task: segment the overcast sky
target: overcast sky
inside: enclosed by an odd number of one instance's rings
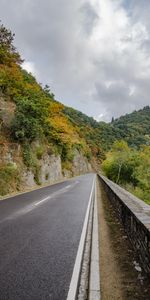
[[[25,60],[24,67],[35,75],[39,82],[50,86],[55,95],[56,99],[69,106],[71,106],[99,120],[109,121],[112,117],[117,117],[121,115],[150,104],[150,0],[0,0],[0,18],[3,24],[15,33],[15,44],[22,56]]]

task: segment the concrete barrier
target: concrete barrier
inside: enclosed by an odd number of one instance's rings
[[[114,207],[121,222],[134,248],[138,254],[142,265],[144,269],[147,273],[150,273],[150,206],[142,201],[119,186],[100,174],[99,173],[99,177],[103,185],[109,199]]]

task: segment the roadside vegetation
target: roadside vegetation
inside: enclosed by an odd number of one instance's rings
[[[118,141],[114,143],[110,151],[106,155],[106,159],[102,162],[102,167],[107,177],[118,184],[122,186],[135,195],[150,204],[150,146],[143,145],[139,150],[129,147],[127,143],[123,141]]]

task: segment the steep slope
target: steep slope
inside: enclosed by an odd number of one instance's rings
[[[72,108],[66,107],[64,109],[64,113],[67,115],[74,126],[78,126],[79,130],[79,133],[81,137],[85,138],[85,139],[92,150],[92,154],[98,156],[100,160],[104,158],[104,152],[111,147],[111,146],[116,138],[117,140],[117,133],[116,135],[117,130],[116,130],[111,126],[105,122],[101,122],[101,124],[97,122],[91,117],[89,117],[82,113]]]
[[[22,61],[19,54],[13,44],[13,34],[2,25],[0,27],[0,194],[5,194],[28,185],[32,186],[37,184],[59,180],[64,176],[70,176],[82,173],[87,172],[91,169],[89,162],[91,155],[91,151],[85,139],[80,137],[78,132],[78,128],[74,127],[67,117],[63,114],[64,105],[55,100],[48,86],[42,87],[31,74],[22,69],[21,65]]]
[[[134,147],[138,147],[143,144],[144,145],[150,145],[150,107],[148,106],[147,106],[142,109],[138,111],[134,111],[134,112],[130,114],[126,114],[125,116],[121,116],[121,117],[115,120],[110,124],[115,130],[119,130],[120,133],[122,138],[126,140],[130,146]]]

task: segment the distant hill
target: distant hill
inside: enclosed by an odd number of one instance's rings
[[[121,117],[113,121],[110,125],[111,126],[120,132],[122,139],[126,140],[128,142],[129,146],[135,147],[139,147],[141,145],[150,145],[150,106],[143,107],[144,108],[134,112]]]
[[[82,113],[72,108],[66,107],[64,109],[64,113],[68,116],[70,121],[75,125],[79,127],[80,131],[80,135],[85,138],[87,142],[92,148],[97,147],[99,150],[108,151],[111,147],[114,141],[123,139],[132,147],[138,148],[142,145],[150,145],[150,107],[147,106],[142,109],[126,115],[114,120],[110,123],[100,122],[96,122],[93,118],[89,117]]]

